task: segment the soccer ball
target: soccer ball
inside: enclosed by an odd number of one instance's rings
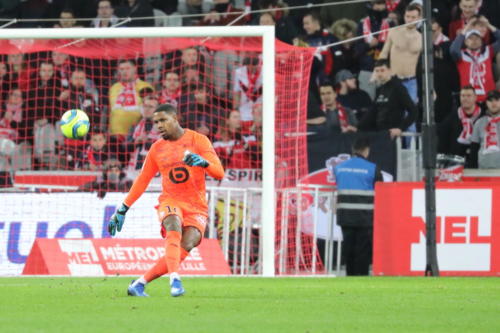
[[[61,118],[60,127],[62,132],[65,137],[72,139],[79,139],[85,136],[88,132],[90,128],[89,118],[85,112],[81,110],[77,109],[73,109],[65,112]]]

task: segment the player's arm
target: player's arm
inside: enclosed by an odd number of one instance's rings
[[[158,171],[159,169],[153,157],[154,149],[150,149],[147,155],[141,171],[139,175],[135,180],[125,200],[112,216],[108,224],[108,231],[113,237],[117,231],[120,232],[124,223],[125,215],[128,210],[131,206],[144,192],[148,186],[151,180]]]
[[[212,177],[216,179],[222,179],[224,176],[224,170],[222,165],[212,145],[209,140],[206,136],[201,135],[197,137],[196,144],[196,149],[200,154],[191,153],[184,158],[184,162],[188,165],[193,166],[199,166],[205,168],[208,174]]]
[[[130,207],[144,192],[148,186],[151,180],[159,170],[158,166],[154,158],[155,151],[154,149],[150,149],[147,154],[141,172],[135,180],[127,196],[124,201],[124,204]]]

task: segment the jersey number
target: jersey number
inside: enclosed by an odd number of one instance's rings
[[[186,182],[189,178],[189,173],[187,169],[183,167],[178,167],[170,170],[169,174],[169,178],[172,183],[177,184],[178,184]]]

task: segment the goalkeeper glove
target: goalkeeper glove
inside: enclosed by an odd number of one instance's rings
[[[128,211],[129,207],[122,203],[122,204],[116,211],[112,216],[108,224],[108,231],[111,236],[115,235],[116,231],[120,232],[124,223],[125,217],[126,212]]]
[[[192,166],[197,166],[205,168],[208,167],[209,163],[203,158],[199,155],[194,153],[189,153],[184,157],[184,161],[187,165]]]

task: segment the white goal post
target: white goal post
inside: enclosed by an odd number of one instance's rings
[[[275,254],[275,149],[275,31],[273,26],[221,26],[219,27],[159,27],[137,28],[103,28],[99,29],[85,28],[58,29],[50,28],[26,29],[0,29],[0,39],[86,39],[119,38],[190,37],[262,37],[262,53],[263,67],[262,71],[263,85],[263,143],[262,166],[263,177],[262,182],[262,200],[261,211],[262,227],[261,232],[262,270],[263,276],[275,276],[274,258]]]

